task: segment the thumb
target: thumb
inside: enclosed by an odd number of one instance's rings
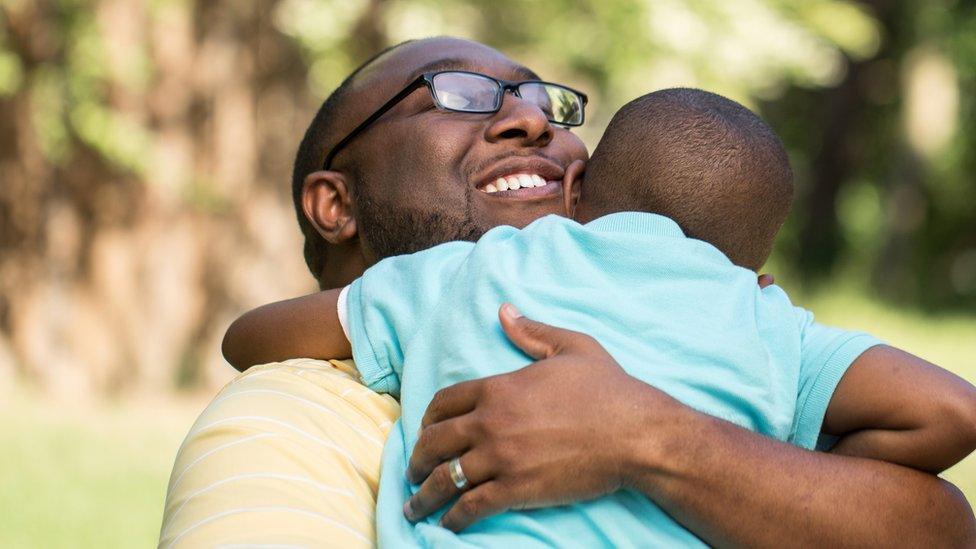
[[[504,303],[499,310],[499,318],[503,329],[511,342],[531,357],[537,360],[548,358],[556,354],[563,339],[565,330],[532,320],[525,317],[511,303]]]

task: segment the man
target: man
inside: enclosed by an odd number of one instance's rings
[[[405,511],[419,519],[458,495],[445,464],[456,454],[458,439],[480,446],[498,457],[497,490],[476,500],[464,494],[445,516],[446,526],[457,530],[488,514],[507,509],[577,501],[627,486],[640,490],[706,542],[723,545],[866,544],[970,545],[976,540],[972,512],[957,490],[934,476],[862,457],[884,454],[867,442],[842,455],[809,452],[761,437],[678,405],[658,390],[621,375],[603,349],[587,337],[520,319],[519,345],[541,361],[514,374],[470,382],[442,392],[431,405],[409,474],[424,486]],[[436,109],[429,92],[419,88],[399,98],[398,93],[423,73],[446,68],[474,71],[507,81],[534,79],[536,75],[486,46],[448,37],[407,43],[380,54],[347,80],[322,108],[300,147],[294,178],[299,221],[306,236],[305,258],[323,288],[345,285],[378,259],[457,239],[473,239],[497,224],[522,225],[561,208],[559,194],[535,193],[530,198],[500,198],[481,191],[483,181],[508,173],[558,172],[587,155],[582,143],[566,129],[553,126],[536,104],[507,93],[498,113],[457,113]],[[395,402],[357,385],[353,367],[342,362],[290,361],[251,369],[225,388],[192,429],[174,465],[160,545],[212,545],[225,543],[368,544],[373,541],[372,516],[382,443],[398,412]],[[458,415],[477,413],[477,436],[458,431]],[[358,127],[394,96],[397,104],[365,127]]]

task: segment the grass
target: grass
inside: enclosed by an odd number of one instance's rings
[[[176,451],[194,417],[205,403],[173,399],[168,401],[56,405],[35,394],[20,392],[0,403],[0,518],[0,548],[72,548],[153,547],[157,543],[166,485]]]
[[[167,480],[177,448],[193,420],[206,403],[198,399],[127,399],[113,403],[64,404],[25,390],[11,391],[0,402],[0,548],[150,547],[156,544]],[[893,344],[930,360],[976,383],[976,315],[929,316],[873,303],[861,297],[842,294],[796,300],[814,311],[822,322],[843,327],[865,329]],[[970,457],[947,473],[947,477],[963,489],[970,501],[976,505],[976,457]]]

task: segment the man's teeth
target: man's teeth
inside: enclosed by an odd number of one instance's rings
[[[521,188],[528,188],[541,187],[547,184],[546,180],[536,174],[520,174],[499,178],[493,184],[489,184],[483,189],[487,193],[494,193],[500,191],[513,190],[517,190]]]

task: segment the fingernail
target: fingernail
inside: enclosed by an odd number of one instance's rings
[[[510,303],[506,304],[506,306],[508,308],[508,312],[513,319],[517,319],[523,316],[519,309]]]
[[[404,504],[403,513],[406,518],[411,522],[415,521],[415,517],[409,500]]]

